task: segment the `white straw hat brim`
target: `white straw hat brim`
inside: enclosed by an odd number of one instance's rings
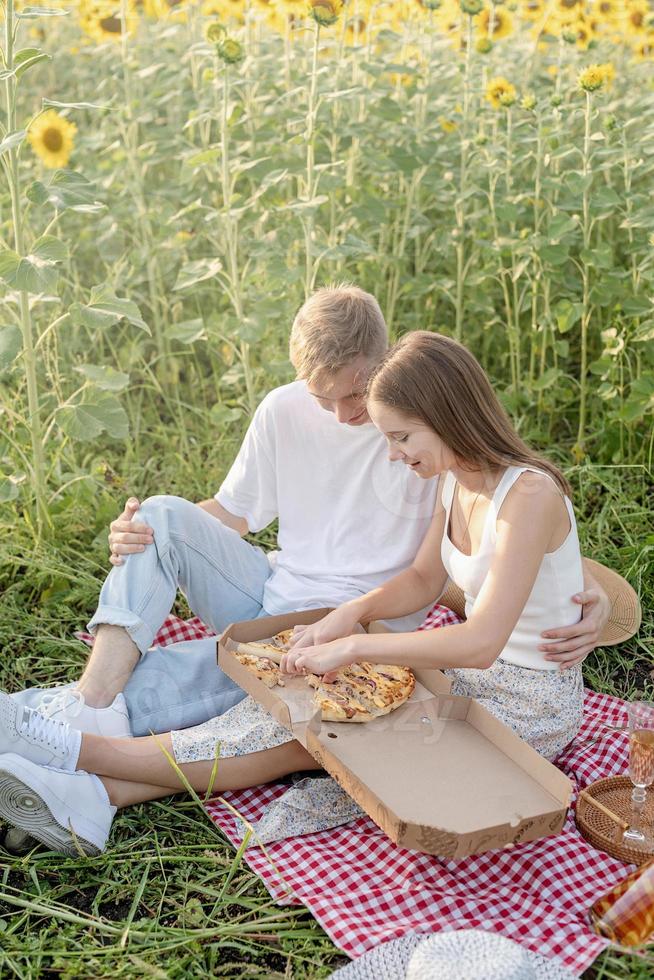
[[[526,949],[501,936],[481,930],[450,930],[436,934],[413,934],[381,944],[363,956],[332,974],[330,980],[481,980],[574,980],[575,974],[563,967],[558,962]]]

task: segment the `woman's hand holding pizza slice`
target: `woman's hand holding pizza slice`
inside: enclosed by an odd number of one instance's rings
[[[329,642],[303,647],[293,646],[283,657],[281,663],[281,670],[289,674],[300,673],[311,673],[323,676],[324,682],[329,683],[339,668],[355,662],[357,658],[356,643],[356,636],[347,636]]]

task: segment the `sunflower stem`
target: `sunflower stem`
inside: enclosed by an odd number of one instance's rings
[[[127,0],[120,0],[122,78],[124,94],[124,139],[127,152],[127,158],[133,177],[133,194],[137,209],[147,270],[149,304],[153,322],[154,334],[158,357],[165,365],[170,352],[169,344],[165,332],[164,319],[160,305],[166,293],[163,279],[157,258],[157,254],[144,186],[143,174],[139,160],[139,122],[133,117],[132,74],[129,63]]]
[[[588,328],[591,314],[590,291],[590,267],[586,258],[582,258],[582,288],[581,344],[580,355],[579,382],[580,386],[579,419],[576,450],[579,457],[583,456],[586,424],[587,392]],[[582,222],[584,252],[586,256],[590,247],[591,234],[589,180],[591,173],[591,99],[590,92],[585,91],[583,159]]]
[[[228,110],[230,91],[230,66],[225,64],[223,74],[221,124],[221,177],[228,270],[230,282],[230,297],[238,323],[238,328],[242,329],[244,318],[244,307],[242,293],[242,285],[238,253],[238,218],[231,214],[232,180],[230,173],[230,153],[228,133]],[[240,337],[237,349],[244,373],[248,409],[251,416],[255,412],[256,401],[249,343]]]
[[[472,52],[473,20],[472,16],[468,16],[464,74],[463,103],[462,109],[458,198],[455,203],[455,218],[457,238],[456,251],[455,331],[455,338],[461,342],[465,309],[464,300],[464,289],[466,272],[465,233],[466,218],[464,197],[467,185],[468,123],[470,100],[470,81]]]
[[[316,101],[317,87],[317,67],[320,32],[320,26],[316,21],[315,26],[311,65],[311,78],[307,113],[306,152],[306,190],[307,212],[303,221],[305,237],[305,298],[308,298],[313,286],[315,276],[314,263],[312,253],[314,226],[314,217],[311,204],[315,194],[314,186]]]
[[[27,291],[19,290],[20,320],[23,350],[23,359],[27,390],[29,417],[29,428],[32,451],[32,474],[35,511],[33,525],[35,529],[37,541],[51,525],[48,509],[43,438],[34,341],[34,330]],[[22,257],[24,249],[22,214],[20,204],[21,197],[20,178],[18,168],[18,146],[8,152],[9,160],[8,173],[15,252]],[[4,58],[7,71],[11,72],[14,68],[14,0],[5,0],[5,41]],[[14,75],[5,79],[7,129],[10,133],[16,131],[16,79]]]

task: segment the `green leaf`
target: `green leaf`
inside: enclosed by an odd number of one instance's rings
[[[0,478],[0,503],[6,503],[16,499],[19,495],[19,482],[21,482],[18,478],[9,476],[8,478]]]
[[[129,375],[119,371],[108,365],[102,365],[84,364],[76,367],[76,371],[80,373],[90,382],[100,389],[110,391],[118,391],[124,389],[129,383]]]
[[[213,278],[222,267],[222,262],[218,257],[210,259],[201,259],[185,264],[179,271],[173,290],[182,290],[190,287],[200,282]]]
[[[56,422],[68,437],[76,441],[91,441],[97,438],[104,430],[103,424],[88,411],[86,406],[65,406],[56,412]]]
[[[8,152],[18,146],[22,144],[26,136],[26,130],[18,130],[20,131],[15,131],[6,135],[0,144],[0,155]]]
[[[581,197],[584,191],[590,189],[593,181],[593,174],[588,174],[585,176],[579,172],[570,171],[564,179],[568,189],[574,196]]]
[[[124,439],[129,435],[129,421],[127,415],[117,399],[107,392],[97,392],[92,401],[77,405],[62,407],[56,414],[57,422],[65,433],[73,440],[85,442],[92,441],[105,431],[111,438]]]
[[[170,325],[167,327],[165,332],[168,337],[179,341],[185,344],[191,344],[198,340],[206,340],[207,336],[203,319],[197,318]]]
[[[555,305],[553,311],[556,318],[558,328],[561,333],[566,333],[571,329],[580,318],[582,310],[582,304],[578,303],[573,303],[567,299],[561,299]]]
[[[628,422],[635,421],[654,411],[654,377],[648,376],[644,376],[637,379],[631,384],[629,396],[620,413],[620,417]]]
[[[42,17],[54,17],[67,16],[69,11],[61,9],[32,6],[28,6],[15,13],[16,18],[31,19]]]
[[[633,341],[641,343],[654,340],[654,319],[651,319],[640,324],[633,337]]]
[[[553,266],[559,266],[563,265],[568,261],[569,251],[569,246],[562,244],[544,245],[539,250],[539,255],[542,261],[548,263]]]
[[[593,267],[605,269],[611,269],[613,265],[613,255],[611,246],[607,243],[603,243],[593,248],[581,250],[580,255],[581,259],[588,265]]]
[[[0,370],[7,368],[13,362],[20,352],[22,348],[22,335],[19,327],[13,324],[0,326]]]
[[[143,320],[138,306],[131,300],[117,298],[104,287],[95,287],[91,293],[91,303],[85,306],[76,303],[71,309],[71,314],[76,321],[92,329],[104,329],[124,319],[150,335],[150,330],[148,326]]]
[[[57,272],[52,261],[42,258],[36,253],[21,259],[16,253],[10,250],[3,250],[0,254],[0,276],[10,287],[32,293],[49,293],[55,288],[58,276]]]
[[[104,209],[105,205],[95,200],[95,192],[94,185],[79,173],[67,170],[57,170],[47,185],[37,180],[27,189],[27,196],[30,201],[38,206],[49,204],[58,211],[68,210],[93,213]]]
[[[215,403],[211,408],[209,413],[211,422],[218,430],[231,422],[239,420],[243,414],[241,409],[233,407],[231,408],[224,404],[220,403]]]
[[[631,316],[639,316],[654,313],[654,304],[652,300],[644,296],[642,297],[631,297],[624,300],[621,305],[624,313]]]
[[[52,61],[52,56],[38,49],[32,48],[28,48],[17,52],[14,57],[14,61],[16,65],[14,72],[16,78],[19,78],[37,64],[45,60]]]
[[[533,390],[538,391],[544,390],[553,386],[563,373],[559,368],[551,367],[542,374],[540,378],[535,381],[532,386]]]
[[[220,148],[208,148],[208,149],[195,153],[194,153],[183,161],[183,166],[188,167],[193,167],[210,164],[214,164],[220,157]]]
[[[103,426],[108,435],[117,439],[126,439],[129,434],[129,420],[127,414],[116,397],[106,392],[99,392],[94,397],[93,404],[87,405],[87,409]]]
[[[598,189],[591,197],[591,206],[596,209],[601,210],[612,210],[621,205],[622,203],[621,199],[614,189],[605,186]]]
[[[64,102],[42,98],[42,105],[43,107],[67,109],[112,109],[113,107],[109,105],[103,105],[86,102]]]
[[[59,239],[53,236],[48,235],[40,237],[35,243],[32,250],[32,255],[43,261],[53,263],[64,261],[68,256],[68,251],[66,245]]]
[[[501,221],[509,223],[518,220],[520,213],[519,208],[514,204],[509,202],[505,202],[496,205],[496,212],[497,216]]]
[[[596,391],[598,397],[606,401],[611,400],[617,396],[618,392],[617,388],[608,381],[604,381],[599,386]]]
[[[14,250],[6,249],[0,250],[0,278],[9,285],[12,285],[14,277],[20,264],[20,258]]]
[[[547,231],[547,238],[552,239],[559,240],[565,236],[576,232],[579,227],[578,223],[568,215],[559,213],[553,217],[549,224]]]
[[[301,201],[296,201],[290,204],[286,204],[279,210],[289,210],[295,212],[300,212],[308,210],[316,209],[329,200],[329,198],[325,195],[319,195],[309,200]]]
[[[21,48],[21,50],[16,52],[14,56],[14,67],[0,72],[0,79],[11,78],[15,77],[18,78],[33,64],[46,58],[50,58],[50,55],[46,53],[39,48]]]

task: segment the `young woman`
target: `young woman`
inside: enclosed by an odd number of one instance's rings
[[[369,382],[369,415],[388,440],[392,458],[410,467],[424,480],[442,474],[433,522],[413,564],[381,587],[340,607],[318,624],[297,630],[297,639],[284,661],[287,670],[327,673],[357,660],[446,669],[453,679],[453,692],[473,696],[544,755],[553,759],[575,735],[581,722],[583,692],[580,666],[561,671],[546,656],[541,634],[551,623],[574,624],[582,614],[572,597],[583,589],[582,564],[568,485],[556,468],[532,452],[516,434],[475,358],[457,342],[431,332],[407,334],[387,355]],[[253,698],[247,698],[221,716],[194,728],[145,738],[115,739],[81,733],[18,704],[0,692],[0,801],[0,817],[61,851],[94,853],[104,848],[116,808],[182,791],[184,780],[198,791],[236,789],[264,783],[295,771],[318,768],[312,757]],[[466,623],[410,634],[367,635],[356,630],[374,618],[398,618],[423,608],[440,595],[449,577],[466,592]]]
[[[553,465],[535,454],[517,435],[477,361],[464,347],[449,338],[424,331],[406,335],[388,354],[368,384],[368,410],[372,420],[387,438],[392,456],[426,479],[441,474],[437,505],[431,526],[412,566],[375,590],[338,608],[314,626],[297,628],[298,639],[282,664],[288,672],[303,670],[325,674],[349,663],[364,660],[444,669],[453,680],[452,693],[473,696],[547,758],[555,758],[578,731],[582,719],[583,687],[580,665],[563,672],[546,659],[541,637],[547,620],[577,623],[581,613],[570,597],[583,588],[582,562],[568,483]],[[466,595],[466,623],[429,632],[378,635],[352,634],[358,624],[402,615],[441,594],[449,577]]]

